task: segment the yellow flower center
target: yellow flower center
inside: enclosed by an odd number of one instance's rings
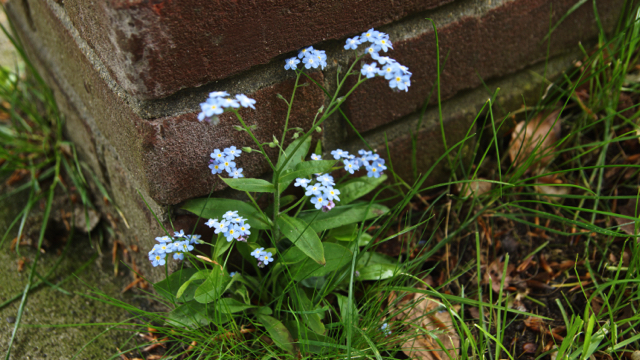
[[[374,172],[378,170],[376,168],[372,168],[373,173]]]

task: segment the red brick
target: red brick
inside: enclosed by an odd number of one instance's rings
[[[160,119],[149,122],[141,120],[142,156],[150,195],[161,205],[175,204],[190,198],[207,195],[212,189],[219,190],[226,187],[217,175],[212,175],[208,166],[211,152],[216,148],[222,149],[233,145],[239,148],[246,146],[258,149],[247,133],[234,130],[233,125],[241,125],[232,113],[226,113],[220,116],[220,124],[214,125],[204,122],[198,122],[196,113],[192,113],[175,117]],[[248,126],[257,125],[254,135],[262,142],[270,142],[274,134],[280,139],[284,126],[288,106],[283,101],[276,98],[276,94],[281,94],[286,97],[291,93],[294,83],[293,79],[262,89],[248,96],[256,100],[256,110],[244,109],[239,112]],[[300,127],[308,131],[315,115],[324,102],[324,94],[316,85],[299,88],[296,92],[296,98],[290,119],[289,127]],[[243,168],[245,176],[256,177],[269,171],[269,165],[259,153],[254,152],[250,154],[244,153],[236,161],[238,168]],[[274,160],[277,155],[277,149],[267,148],[268,153]],[[318,72],[313,74],[316,80],[322,83],[322,73]],[[302,83],[309,82],[306,78]]]
[[[171,0],[64,0],[64,6],[75,26],[105,64],[113,77],[130,94],[141,99],[165,97],[183,88],[195,87],[232,75],[258,64],[268,63],[274,57],[324,40],[341,38],[397,20],[410,14],[437,7],[454,0],[402,0],[391,3],[384,0],[340,0],[311,2],[299,0],[259,1],[239,0],[235,1]]]
[[[546,58],[548,44],[543,40],[549,31],[550,11],[553,4],[553,25],[575,4],[574,0],[521,0],[507,3],[488,12],[481,17],[464,17],[454,22],[438,28],[441,67],[447,57],[441,77],[441,97],[446,100],[463,90],[477,87],[482,84],[480,78],[485,80],[513,73]],[[389,56],[408,67],[413,73],[409,92],[394,93],[388,86],[388,82],[381,78],[366,82],[352,94],[343,106],[347,116],[361,133],[391,122],[416,111],[422,106],[436,80],[436,43],[433,31],[428,31],[420,35],[401,41],[394,42],[394,50],[390,50]],[[550,55],[557,54],[577,46],[578,42],[593,38],[598,34],[592,7],[588,2],[564,20],[551,36]],[[611,27],[616,21],[624,0],[613,0],[606,2],[598,2],[599,15],[606,27]],[[430,104],[437,104],[437,94],[434,90]]]

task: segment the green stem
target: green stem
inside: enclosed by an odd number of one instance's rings
[[[261,152],[268,162],[273,171],[277,170],[267,155],[262,145],[253,134],[250,129],[246,124],[241,116],[238,112],[238,111],[232,108],[230,109],[233,111],[237,118],[239,120],[243,127],[250,136],[255,143],[259,148]]]

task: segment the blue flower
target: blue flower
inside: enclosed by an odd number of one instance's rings
[[[314,160],[322,160],[322,159],[321,155],[320,155],[313,153],[312,152],[311,159]]]
[[[403,65],[399,65],[399,67],[403,74],[407,75],[411,75],[413,74],[409,71],[408,67],[407,67]]]
[[[250,235],[252,233],[248,230],[251,228],[249,224],[242,223],[244,224],[238,224],[238,228],[240,232],[240,236]]]
[[[372,164],[374,165],[366,166],[366,170],[368,171],[367,175],[368,177],[372,177],[379,178],[381,174],[380,173],[380,169],[376,166],[375,165],[377,164]]]
[[[407,75],[401,75],[401,72],[396,72],[395,77],[390,80],[389,85],[392,88],[396,88],[399,90],[403,90],[407,91],[407,86],[405,82],[409,82],[410,85],[409,76]]]
[[[216,225],[216,229],[214,232],[217,234],[221,233],[225,233],[228,231],[230,222],[228,221],[222,220],[224,221],[217,222]]]
[[[238,224],[242,224],[247,220],[240,216],[239,216],[232,218],[232,221]]]
[[[197,244],[201,237],[200,235],[189,235],[191,236],[187,236],[187,238],[190,244]]]
[[[220,163],[220,167],[227,171],[228,173],[232,173],[236,166],[236,163],[228,159],[225,159],[224,161]]]
[[[194,249],[193,245],[190,244],[189,241],[183,241],[181,242],[177,242],[176,245],[176,251],[184,252],[188,252],[193,250]]]
[[[360,36],[360,40],[362,43],[367,42],[375,42],[375,40],[379,38],[380,34],[377,30],[376,32],[372,27],[371,29],[366,32],[365,32]]]
[[[296,57],[292,57],[292,58],[287,59],[284,67],[285,70],[296,70],[297,68],[297,64],[301,63],[300,62]]]
[[[224,153],[232,160],[237,157],[240,157],[242,150],[237,149],[235,146],[230,146],[232,147],[226,148],[224,149]]]
[[[237,94],[236,97],[237,101],[239,101],[239,102],[242,107],[255,109],[254,105],[256,102],[256,100],[249,98],[246,95],[242,94]]]
[[[174,248],[173,244],[171,243],[163,243],[161,244],[156,244],[153,249],[153,253],[158,254],[162,254],[169,253],[173,252]]]
[[[379,70],[374,62],[373,64],[368,64],[364,65],[361,71],[362,75],[367,77],[368,78],[372,78],[376,76],[379,72]]]
[[[302,58],[306,56],[314,50],[314,49],[311,45],[310,47],[300,50],[298,54],[298,58],[302,59]]]
[[[164,254],[153,254],[149,256],[149,258],[152,262],[152,264],[155,268],[156,267],[159,265],[165,265],[166,261],[165,260],[166,255]]]
[[[239,227],[236,225],[232,226],[230,226],[227,231],[224,235],[225,235],[228,242],[232,241],[233,239],[237,239],[241,234]]]
[[[306,70],[307,69],[314,68],[318,68],[320,65],[321,64],[315,57],[311,56],[305,56],[302,61],[305,65]]]
[[[387,56],[377,56],[379,57],[375,60],[381,65],[383,65],[387,63],[395,63],[396,61]]]
[[[379,46],[384,52],[387,52],[389,48],[393,49],[392,44],[388,39],[389,38],[380,37],[379,38],[375,40],[375,44]]]
[[[271,262],[273,262],[272,252],[265,252],[260,256],[259,260],[265,264],[263,265],[267,265]]]
[[[183,260],[184,258],[184,253],[180,252],[177,252],[173,254],[174,261],[175,260]]]
[[[366,53],[370,55],[375,59],[377,56],[378,58],[378,52],[380,51],[381,47],[377,45],[369,45],[365,50]]]
[[[410,88],[411,83],[409,77],[405,77],[407,78],[403,78],[404,89],[407,93],[409,86]]]
[[[350,174],[354,174],[354,170],[355,171],[359,170],[359,165],[357,165],[357,161],[353,161],[345,160],[343,162],[345,166],[344,169],[344,170],[349,172]]]
[[[338,189],[330,188],[326,188],[324,191],[324,197],[328,199],[327,200],[331,201],[336,200],[336,201],[340,201],[339,197],[337,196],[341,193],[340,192]]]
[[[221,162],[225,160],[226,159],[228,155],[218,149],[214,149],[214,152],[210,154],[210,156],[213,160]]]
[[[184,230],[180,230],[179,232],[177,231],[174,232],[174,237],[178,237],[178,238],[182,237],[186,237],[185,236]]]
[[[223,113],[225,111],[220,103],[220,98],[208,98],[205,102],[200,104],[202,111],[206,117],[211,117],[214,115],[218,115]]]
[[[211,170],[211,172],[213,175],[222,173],[223,171],[223,169],[218,162],[214,162],[216,163],[209,164],[208,166]]]
[[[337,150],[331,151],[331,153],[334,157],[335,160],[338,160],[343,157],[347,157],[349,153],[340,149],[335,149]]]
[[[218,221],[217,219],[211,219],[211,218],[204,224],[210,228],[215,227],[217,227]]]
[[[390,328],[387,323],[384,323],[381,327],[381,329],[383,332],[385,336],[389,336],[392,332],[390,329]]]
[[[324,50],[314,50],[311,55],[311,56],[315,57],[322,69],[324,69],[327,65],[326,58],[327,58]]]
[[[230,277],[234,277],[236,274],[239,274],[236,272],[230,272],[229,275]]]
[[[379,71],[379,75],[383,76],[388,80],[392,79],[397,74],[395,73],[399,73],[399,68],[397,64],[398,63],[390,63],[384,66],[383,66],[381,70]]]
[[[324,189],[324,187],[320,185],[322,184],[316,183],[316,184],[312,186],[308,186],[306,189],[305,195],[308,196],[319,196],[322,192]]]
[[[240,168],[238,169],[233,169],[235,170],[228,174],[236,179],[244,177],[243,173],[242,175],[243,169],[244,168]]]
[[[321,211],[326,213],[327,212],[331,210],[331,209],[335,207],[335,203],[332,201],[330,199],[326,205],[322,207]]]
[[[252,252],[249,254],[257,259],[259,259],[260,258],[264,249],[265,248],[259,248],[257,249],[256,249]]]
[[[373,154],[373,152],[371,151],[367,151],[363,149],[362,149],[358,151],[358,154],[364,157],[367,156],[369,156]]]
[[[325,197],[321,195],[318,195],[318,196],[311,198],[310,202],[313,204],[315,204],[315,208],[319,210],[320,209],[328,204],[328,199]]]
[[[305,189],[307,187],[311,180],[304,178],[297,178],[295,183],[294,184],[295,187],[301,187]]]
[[[232,98],[225,98],[220,101],[220,105],[224,108],[230,107],[235,108],[239,108],[240,106],[240,105],[237,100],[236,100]]]
[[[161,243],[165,243],[170,242],[172,241],[171,237],[167,236],[163,236],[161,237],[156,237],[155,240]]]
[[[238,216],[238,211],[227,211],[223,216],[224,219],[227,220],[231,221],[234,218]]]
[[[214,91],[216,92],[211,92],[209,95],[210,98],[217,98],[229,96],[229,94],[225,91]]]
[[[359,44],[360,46],[361,42],[361,41],[359,37],[357,35],[356,37],[347,39],[346,44],[344,47],[345,50],[350,50],[348,49],[355,50],[356,50]]]
[[[316,180],[321,182],[323,186],[331,186],[335,185],[333,177],[327,174],[322,174],[324,175],[318,176]]]

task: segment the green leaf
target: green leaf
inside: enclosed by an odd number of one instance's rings
[[[383,215],[389,211],[388,207],[377,204],[359,204],[348,206],[337,206],[330,211],[325,213],[315,210],[303,212],[298,218],[303,221],[310,222],[315,232],[320,232],[325,230],[339,227],[345,225],[356,223]]]
[[[321,265],[307,261],[294,265],[290,271],[296,281],[301,281],[310,277],[318,277],[323,276],[346,265],[351,262],[352,252],[348,249],[338,244],[326,242],[322,244],[323,246],[326,259],[326,265]]]
[[[313,174],[320,173],[327,173],[331,171],[336,162],[335,160],[320,160],[316,161],[304,161],[298,164],[293,171],[289,172],[280,176],[280,183],[289,183],[298,178],[305,178]]]
[[[309,312],[312,310],[315,310],[312,303],[307,296],[303,288],[299,288],[295,298],[297,300],[298,309],[297,309],[300,313],[300,315],[309,328],[316,333],[321,335],[325,333],[325,327],[321,320],[320,313],[315,312],[313,313]]]
[[[194,268],[183,268],[173,273],[165,279],[154,284],[154,288],[159,294],[167,299],[172,303],[176,302],[178,297],[177,294],[179,290],[183,283],[187,282],[198,270]]]
[[[233,242],[231,242],[227,241],[225,236],[223,236],[222,233],[218,234],[214,250],[213,260],[219,262],[218,260],[223,253],[227,250],[229,249]]]
[[[257,313],[257,318],[265,327],[269,335],[276,345],[284,350],[289,352],[293,352],[293,339],[291,335],[285,326],[278,320],[270,316]]]
[[[298,247],[293,246],[286,250],[285,251],[281,258],[280,263],[285,264],[294,264],[299,262],[308,258]]]
[[[340,191],[340,204],[345,205],[367,194],[372,191],[387,179],[387,175],[383,175],[378,178],[364,176],[350,180],[335,187]]]
[[[314,230],[305,221],[282,214],[278,218],[277,223],[285,237],[286,237],[297,247],[304,253],[319,264],[323,265],[326,263],[324,255],[324,252],[321,241]]]
[[[238,301],[232,298],[223,298],[215,303],[215,309],[220,312],[226,314],[230,314],[244,311],[245,310],[253,308],[257,308],[257,306],[252,305],[248,305]]]
[[[230,210],[232,211],[237,210],[239,215],[248,219],[248,223],[254,228],[263,230],[271,228],[268,222],[254,206],[248,203],[241,201],[232,199],[212,198],[200,198],[186,201],[182,208],[204,218],[221,219],[223,214]]]
[[[349,311],[348,304],[348,297],[340,294],[335,294],[340,310],[341,315],[343,324],[349,317],[347,312]],[[352,302],[350,318],[352,323],[355,325],[357,325],[359,318],[359,312],[355,302]]]
[[[218,266],[214,266],[210,271],[204,283],[197,288],[194,297],[195,300],[201,303],[209,303],[217,300],[221,297],[232,278],[225,274]]]
[[[275,191],[273,184],[267,181],[262,179],[248,178],[220,178],[228,185],[232,188],[240,191],[257,192],[266,192],[271,193]]]
[[[311,142],[311,136],[305,138],[299,138],[295,140],[285,149],[284,153],[280,155],[276,168],[278,170],[282,173],[283,172],[290,169],[294,169],[299,163],[303,161],[307,154],[309,150]],[[284,167],[282,166],[287,158],[291,158]],[[301,144],[297,151],[293,153],[294,149],[300,144]]]
[[[194,301],[191,301],[177,307],[168,314],[167,324],[180,327],[199,327],[208,325],[210,322],[207,315],[207,306]]]
[[[356,239],[358,233],[358,229],[357,224],[353,223],[355,224],[350,224],[338,227],[333,229],[328,232],[327,238],[331,238],[340,241],[348,241],[346,242],[352,241]]]
[[[363,232],[358,238],[358,246],[365,246],[370,243],[373,238],[371,235],[365,232]]]
[[[176,297],[180,299],[180,300],[184,302],[192,300],[195,293],[195,289],[193,287],[189,288],[189,287],[194,281],[203,280],[207,278],[209,271],[207,270],[200,270],[192,275],[188,280],[181,285],[177,292]],[[191,291],[186,291],[189,289]]]
[[[362,267],[358,269],[359,275],[356,279],[361,281],[368,280],[381,280],[393,277],[401,272],[400,266],[396,265],[374,263]]]

